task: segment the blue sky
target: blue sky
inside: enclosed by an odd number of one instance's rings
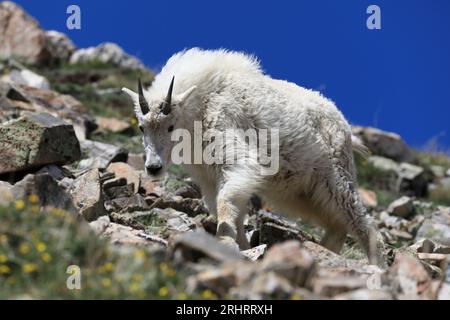
[[[450,1],[446,0],[342,0],[287,1],[241,0],[214,1],[202,0],[181,1],[145,0],[110,1],[64,0],[18,0],[19,4],[38,20],[45,29],[53,29],[67,33],[78,47],[87,47],[106,41],[116,42],[128,52],[139,57],[149,67],[159,69],[174,52],[190,47],[237,49],[255,54],[259,57],[266,72],[276,78],[287,79],[305,87],[317,89],[334,101],[351,123],[374,126],[399,133],[410,145],[420,147],[435,136],[443,148],[450,149]],[[81,30],[66,30],[66,7],[75,3],[81,7]],[[381,30],[366,29],[367,8],[371,3],[381,7]]]

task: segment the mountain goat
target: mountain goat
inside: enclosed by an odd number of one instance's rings
[[[375,228],[366,213],[357,191],[353,150],[364,151],[364,147],[352,136],[350,126],[332,101],[315,92],[285,81],[273,79],[263,73],[257,60],[253,57],[242,53],[223,50],[203,50],[195,48],[174,54],[156,77],[148,90],[144,90],[139,81],[138,94],[126,88],[122,88],[133,100],[138,121],[143,134],[143,142],[146,154],[146,170],[149,175],[160,176],[172,161],[172,149],[176,146],[171,131],[182,129],[193,135],[196,121],[203,129],[221,132],[231,129],[278,130],[278,172],[266,174],[267,165],[254,161],[243,161],[206,164],[195,162],[195,153],[186,155],[193,161],[182,164],[186,170],[200,186],[206,205],[218,218],[217,236],[225,241],[235,240],[243,250],[249,246],[244,231],[243,222],[248,202],[252,195],[259,195],[279,212],[311,221],[325,228],[325,235],[321,244],[335,252],[340,252],[348,232],[352,234],[364,249],[371,264],[381,263],[381,241]],[[231,140],[227,138],[217,151],[226,147],[233,141],[238,140],[236,157],[241,160],[247,154],[241,150],[249,143],[236,135]],[[205,138],[202,146],[211,141]],[[257,144],[264,142],[257,136]]]

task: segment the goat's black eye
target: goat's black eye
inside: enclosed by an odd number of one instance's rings
[[[139,126],[140,131],[143,133],[144,131],[142,126]]]
[[[168,128],[168,132],[172,132],[174,130],[174,126],[172,125],[171,124]]]

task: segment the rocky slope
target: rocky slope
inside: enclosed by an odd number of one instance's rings
[[[288,220],[273,212],[256,198],[252,200],[245,225],[252,249],[241,252],[215,241],[216,218],[209,214],[201,199],[201,191],[176,165],[162,182],[151,180],[143,171],[144,157],[130,102],[119,93],[122,86],[134,87],[139,75],[149,85],[154,75],[139,60],[127,54],[115,44],[102,44],[95,48],[77,49],[64,34],[42,30],[37,22],[12,2],[1,2],[0,7],[0,42],[5,44],[0,51],[0,151],[0,297],[27,298],[232,298],[255,299],[268,298],[289,299],[450,299],[450,159],[442,154],[418,152],[408,147],[398,135],[372,128],[354,127],[354,132],[373,152],[367,159],[357,158],[361,196],[377,222],[385,241],[389,265],[385,270],[369,265],[351,236],[339,256],[318,245],[322,231],[302,221]],[[82,290],[71,290],[66,287],[66,267],[77,264],[84,274]]]

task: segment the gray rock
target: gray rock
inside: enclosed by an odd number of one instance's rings
[[[380,130],[375,128],[354,126],[352,130],[355,135],[361,138],[365,145],[376,155],[387,157],[396,161],[407,162],[412,162],[415,160],[415,156],[398,134],[393,133]]]
[[[431,299],[433,294],[430,284],[431,280],[426,270],[419,260],[406,254],[397,253],[393,264],[381,278],[383,286],[388,286],[396,299]]]
[[[412,245],[408,247],[413,252],[417,254],[418,253],[433,253],[436,246],[436,244],[432,241],[428,239],[421,239]]]
[[[69,61],[70,57],[76,48],[72,41],[63,33],[56,31],[53,30],[45,32],[45,36],[47,41],[47,46],[48,50],[52,53],[52,57],[55,63],[64,63]]]
[[[407,163],[401,163],[399,167],[398,174],[399,178],[398,185],[398,191],[402,192],[406,192],[412,195],[422,197],[428,195],[428,183],[426,175],[425,170],[421,167]]]
[[[160,209],[170,208],[174,209],[178,211],[184,212],[190,216],[190,217],[194,217],[201,214],[208,214],[208,211],[204,205],[201,199],[183,198],[179,196],[174,197],[154,198],[149,198],[154,200],[152,206],[156,208],[162,208]]]
[[[445,208],[447,209],[442,209],[434,213],[433,214],[431,219],[426,219],[417,232],[416,239],[419,240],[425,238],[431,239],[433,241],[441,244],[446,246],[450,246],[450,208]]]
[[[0,3],[0,44],[0,59],[6,59],[14,57],[31,64],[45,64],[50,62],[52,57],[51,53],[48,49],[45,34],[39,25],[37,21],[30,16],[19,6],[13,2],[5,1]]]
[[[198,230],[198,231],[184,233],[177,237],[173,241],[171,254],[177,261],[197,261],[202,258],[207,258],[218,261],[242,260],[243,257],[238,250],[220,242],[215,238],[203,231]]]
[[[140,194],[136,194],[130,197],[123,197],[117,198],[110,200],[105,201],[104,206],[105,204],[105,209],[109,212],[131,212],[135,211],[148,210],[149,206],[144,198]]]
[[[4,81],[9,81],[18,84],[36,88],[41,89],[50,90],[50,84],[46,78],[31,71],[27,69],[17,70],[14,69],[7,75],[1,78]]]
[[[267,245],[263,244],[240,252],[242,254],[250,260],[255,261],[262,258],[266,252],[267,250]]]
[[[393,299],[393,297],[391,293],[387,290],[367,289],[363,288],[359,289],[347,292],[334,296],[333,299],[338,300],[389,300]]]
[[[75,206],[81,215],[88,221],[93,221],[106,212],[103,205],[103,195],[100,181],[100,177],[98,169],[91,169],[76,179],[75,178],[71,192]]]
[[[91,47],[83,49],[80,49],[74,52],[70,59],[71,64],[83,63],[95,61],[100,61],[104,63],[109,63],[124,69],[139,70],[145,69],[145,66],[136,58],[124,52],[117,44],[113,43],[103,43],[95,47]]]
[[[126,162],[128,154],[128,151],[122,148],[109,144],[101,142],[88,140],[85,140],[80,142],[82,152],[83,156],[83,160],[78,164],[78,169],[93,169],[91,168],[105,169],[113,162],[121,161]]]
[[[72,212],[77,212],[74,205],[71,197],[70,190],[73,181],[67,173],[57,166],[51,165],[43,168],[34,174],[28,174],[21,180],[14,184],[11,191],[15,199],[23,199],[33,194],[38,196],[40,205],[45,206],[49,205],[50,206],[63,209]]]
[[[106,189],[104,189],[105,193],[106,196],[110,199],[112,199],[124,197],[129,197],[133,196],[134,192],[134,185],[132,184],[126,184],[126,185],[110,187]]]
[[[105,231],[109,226],[111,222],[108,216],[102,216],[95,220],[89,223],[90,227],[92,228],[95,233],[99,235],[105,232]]]
[[[261,267],[260,271],[265,272],[269,271],[274,272],[287,279],[289,282],[298,286],[305,286],[310,278],[315,273],[315,264],[314,259],[308,251],[302,248],[298,241],[287,241],[283,243],[275,245],[271,248],[269,250],[261,263]]]
[[[181,187],[175,191],[175,195],[180,196],[184,198],[196,198],[198,199],[202,197],[202,196],[199,190],[191,185],[186,185]]]
[[[431,164],[430,169],[434,177],[438,178],[442,178],[445,177],[446,173],[445,168],[441,166],[437,165],[432,165]]]
[[[301,240],[301,235],[299,232],[299,230],[283,226],[271,222],[267,222],[262,224],[260,231],[260,243],[270,246],[274,245],[275,243],[279,243],[288,240],[297,240],[297,239]]]
[[[0,182],[0,205],[6,205],[11,202],[14,198],[12,191],[13,186],[7,182],[1,181]]]
[[[80,159],[80,147],[72,126],[59,119],[47,114],[35,114],[27,113],[18,119],[9,121],[0,125],[0,173],[12,172],[25,170],[49,164],[62,164],[74,161]]]
[[[326,273],[315,279],[313,286],[313,292],[317,295],[327,297],[332,297],[343,294],[343,293],[350,292],[361,289],[366,289],[367,285],[367,277],[363,277],[358,275],[342,275],[338,273],[334,273],[326,270]]]
[[[388,213],[392,215],[404,218],[408,218],[413,215],[415,214],[415,209],[412,198],[405,196],[403,196],[390,204],[387,210]]]
[[[126,179],[122,177],[117,178],[116,179],[114,174],[112,174],[113,178],[111,179],[105,180],[102,185],[104,191],[105,191],[111,188],[120,186],[124,186],[127,184],[127,180]]]
[[[63,119],[73,126],[78,139],[82,140],[89,136],[96,126],[95,122],[81,103],[70,95],[63,95],[51,90],[45,90],[17,84],[0,82],[0,121],[5,121],[17,118],[23,113],[32,112],[41,113],[45,112]]]

